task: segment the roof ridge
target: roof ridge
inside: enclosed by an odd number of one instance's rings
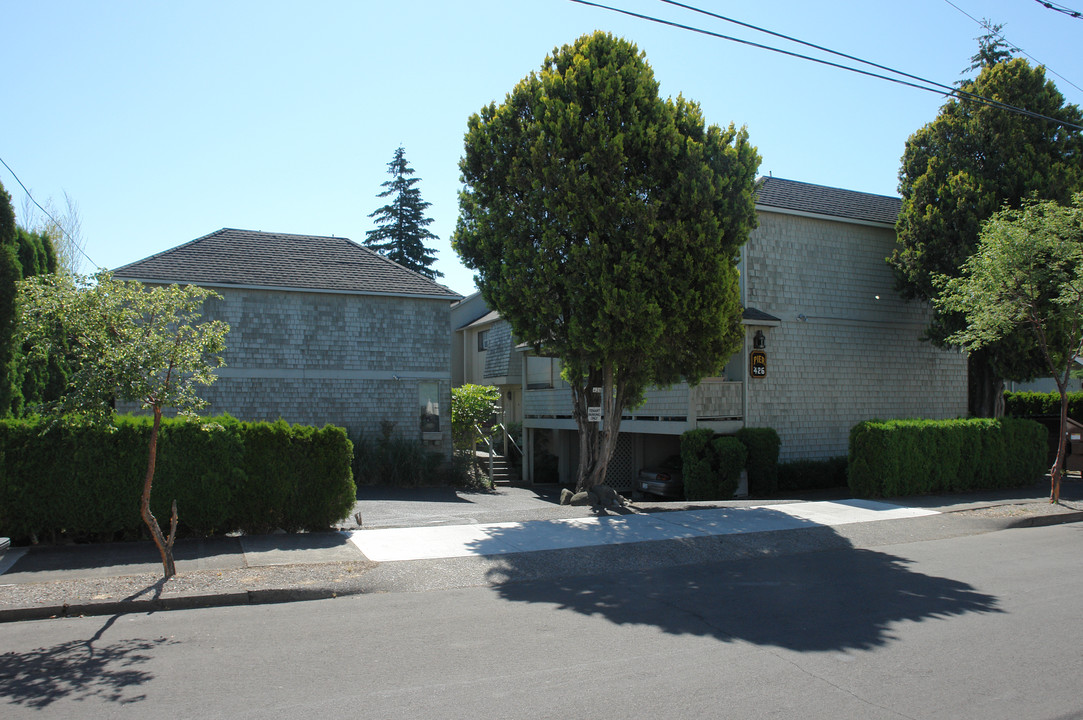
[[[237,228],[222,228],[198,238],[122,266],[113,271],[115,276],[152,282],[205,284],[219,286],[270,287],[296,290],[401,295],[457,299],[459,294],[423,275],[407,268],[346,237],[246,230]]]

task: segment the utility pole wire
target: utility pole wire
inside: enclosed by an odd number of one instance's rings
[[[1015,44],[1010,42],[1001,32],[995,32],[996,36],[1012,48],[1016,50],[1036,64],[1041,66],[1060,79],[1077,90],[1083,92],[1082,88],[1037,59]],[[950,6],[976,23],[989,32],[994,32],[993,28],[990,22],[986,20],[980,20],[971,15],[950,0],[943,0]]]
[[[98,267],[90,257],[83,249],[80,245],[68,232],[33,196],[29,190],[12,169],[1,157],[0,162],[8,171],[20,186],[26,195],[37,208],[48,217],[61,232],[82,255],[90,262],[92,267]]]
[[[814,57],[687,25],[668,20],[584,0],[569,0],[574,3],[606,10],[664,25],[773,52],[795,58],[809,61],[862,75],[945,96],[971,100],[987,106],[1002,109],[1078,130],[1083,130],[1083,126],[1003,103],[955,88],[923,79],[888,68],[884,69],[895,74],[916,79],[925,84],[923,85]],[[854,58],[857,61],[878,67],[873,63]]]
[[[1067,7],[1043,0],[1035,0],[1039,4],[1048,9],[1059,12],[1076,19],[1083,19],[1083,12],[1077,11]]]

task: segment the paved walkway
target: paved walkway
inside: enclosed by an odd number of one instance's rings
[[[831,526],[939,514],[934,510],[907,507],[865,500],[845,500],[765,505],[560,519],[409,528],[393,528],[353,531],[349,538],[369,560],[385,562],[502,554],[721,535],[798,529],[815,526]]]

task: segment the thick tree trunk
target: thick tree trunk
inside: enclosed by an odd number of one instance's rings
[[[970,415],[974,417],[1002,417],[1004,409],[1004,403],[1003,399],[1004,385],[1003,379],[994,371],[987,353],[983,350],[978,350],[971,353],[968,357],[968,410]]]
[[[170,533],[168,539],[164,537],[160,527],[150,508],[150,501],[153,477],[155,473],[157,445],[161,420],[161,408],[156,406],[153,409],[153,422],[149,446],[148,463],[141,501],[141,515],[149,530],[162,558],[165,579],[168,580],[176,574],[175,565],[172,552],[178,520],[176,502],[173,500]]]
[[[579,433],[579,462],[576,481],[576,492],[587,491],[605,481],[609,461],[616,447],[624,401],[624,384],[617,381],[612,364],[608,364],[600,371],[592,370],[583,387],[573,387],[573,412]],[[602,411],[602,428],[598,428],[597,423],[587,421],[587,408],[594,403],[600,404]],[[594,388],[601,388],[601,396],[594,392]]]

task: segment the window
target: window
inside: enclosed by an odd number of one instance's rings
[[[420,413],[420,428],[422,432],[440,432],[439,394],[439,384],[434,382],[423,382],[418,385]]]
[[[478,348],[479,353],[480,352],[487,350],[488,338],[489,330],[482,330],[477,333]]]
[[[544,389],[553,387],[553,361],[551,358],[539,357],[531,355],[527,357],[527,385],[528,389]]]

